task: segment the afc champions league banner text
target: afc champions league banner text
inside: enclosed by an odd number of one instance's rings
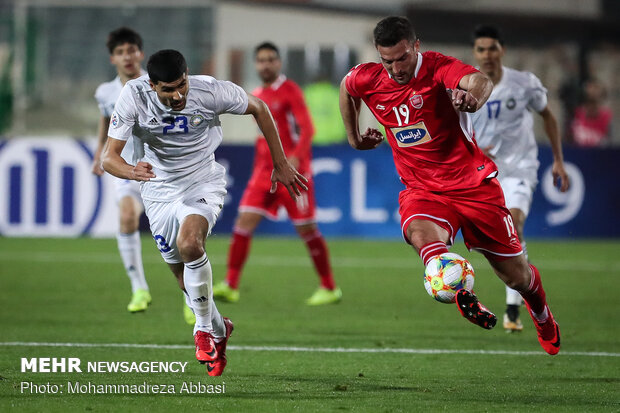
[[[116,200],[112,178],[107,174],[100,178],[91,173],[92,155],[95,139],[79,140],[67,138],[17,138],[9,140],[0,140],[0,236],[32,236],[69,237],[85,235],[99,237],[114,237],[118,223]],[[346,144],[313,147],[314,158],[312,165],[316,183],[317,218],[322,232],[327,236],[381,238],[398,240],[401,236],[398,209],[398,193],[402,188],[395,171],[387,143],[372,151],[355,151]],[[525,230],[528,238],[543,237],[620,237],[620,226],[613,225],[620,200],[620,192],[611,171],[615,170],[615,161],[620,155],[620,148],[594,149],[564,147],[566,165],[571,181],[571,189],[565,194],[554,188],[551,176],[551,151],[546,145],[539,148],[539,182]],[[216,152],[216,159],[227,168],[228,193],[225,206],[214,230],[215,234],[230,234],[240,198],[250,175],[253,158],[253,146],[223,145]],[[283,216],[279,222],[263,221],[258,232],[265,234],[295,234],[291,225]]]

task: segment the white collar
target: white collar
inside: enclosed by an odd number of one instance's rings
[[[269,86],[271,89],[276,90],[287,80],[287,78],[284,74],[280,74],[276,80]]]
[[[421,67],[423,58],[422,54],[419,52],[417,52],[417,57],[418,57],[415,71],[414,72],[414,77],[417,78],[417,76]]]

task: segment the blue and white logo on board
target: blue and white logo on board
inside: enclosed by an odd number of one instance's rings
[[[102,186],[101,179],[91,173],[92,154],[83,142],[71,139],[16,139],[0,142],[0,193],[9,195],[0,199],[0,234],[10,236],[75,236],[89,232],[99,212],[102,198]]]
[[[432,139],[425,126],[423,121],[413,125],[399,128],[390,128],[395,137],[399,147],[409,147],[418,145],[429,141]]]

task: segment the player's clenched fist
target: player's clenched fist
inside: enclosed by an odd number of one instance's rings
[[[148,181],[152,178],[155,178],[156,176],[152,171],[152,165],[146,162],[140,161],[136,165],[132,170],[130,179],[138,181]]]
[[[478,102],[476,98],[470,93],[464,90],[460,89],[453,89],[452,92],[452,102],[454,107],[458,110],[471,113],[475,112],[478,108]]]
[[[382,142],[384,138],[382,134],[379,130],[372,128],[368,128],[361,136],[361,141],[356,147],[356,149],[361,150],[367,150],[376,148]]]

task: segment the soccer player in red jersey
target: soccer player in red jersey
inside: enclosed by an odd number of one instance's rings
[[[374,42],[382,62],[361,64],[352,69],[341,83],[340,106],[350,145],[359,150],[374,149],[384,140],[381,132],[370,128],[362,134],[359,129],[359,114],[362,100],[385,128],[387,140],[391,147],[397,171],[405,187],[399,196],[402,231],[406,241],[413,246],[426,265],[430,257],[448,252],[447,248],[460,228],[467,248],[483,253],[501,280],[521,293],[536,327],[540,344],[548,354],[557,354],[560,348],[560,331],[547,304],[538,270],[525,259],[509,212],[505,207],[503,193],[496,179],[497,169],[494,163],[481,152],[473,138],[471,122],[465,112],[474,112],[484,105],[494,87],[491,80],[474,68],[456,59],[431,51],[420,53],[420,43],[409,20],[404,17],[388,17],[379,22],[374,29]],[[473,293],[463,289],[457,293],[456,302],[461,314],[474,324],[490,330],[496,323],[496,316],[482,305]]]
[[[276,123],[285,153],[294,167],[308,179],[308,189],[295,199],[291,198],[284,188],[280,187],[274,193],[270,192],[270,178],[273,168],[266,141],[261,135],[256,143],[253,173],[240,202],[239,213],[235,222],[228,258],[228,267],[226,280],[214,286],[214,298],[236,303],[239,299],[239,283],[242,269],[247,259],[251,241],[254,232],[264,216],[276,218],[278,209],[281,205],[285,208],[300,237],[304,240],[320,279],[320,286],[306,302],[309,306],[335,303],[341,301],[342,293],[334,282],[326,243],[316,224],[315,209],[314,187],[311,175],[311,143],[314,132],[314,128],[300,88],[296,83],[281,74],[281,61],[278,48],[272,43],[266,42],[255,47],[255,61],[257,72],[264,85],[251,92],[268,105]]]

